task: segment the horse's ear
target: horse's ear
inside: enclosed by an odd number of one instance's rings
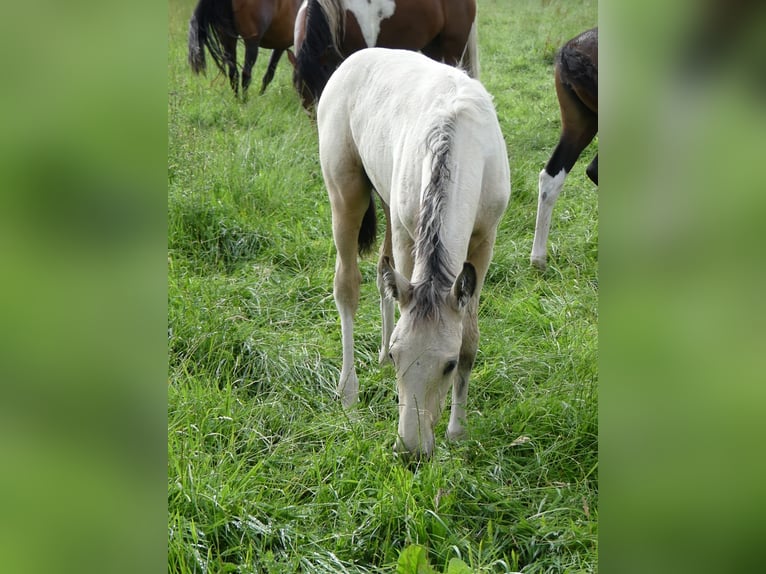
[[[398,301],[401,307],[405,306],[410,302],[412,291],[412,286],[406,278],[392,267],[390,259],[387,255],[381,258],[379,266],[379,272],[382,278],[384,290],[387,296]]]
[[[476,288],[477,280],[475,267],[471,263],[466,261],[461,272],[458,276],[454,283],[450,293],[450,299],[454,307],[458,311],[462,311],[466,306],[474,294]]]
[[[293,68],[297,67],[296,66],[296,58],[292,51],[288,48],[286,51],[289,62],[292,64]]]

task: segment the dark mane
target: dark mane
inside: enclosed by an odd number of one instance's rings
[[[339,62],[343,59],[336,46],[340,40],[336,39],[324,8],[318,0],[308,0],[306,10],[305,37],[297,54],[293,78],[294,85],[300,90],[302,83],[311,93],[316,103],[335,68],[326,62],[322,62],[325,52],[332,51]],[[335,36],[340,32],[336,29]]]
[[[414,252],[415,260],[425,264],[427,279],[413,285],[414,311],[417,317],[424,319],[435,318],[438,307],[451,287],[455,278],[449,269],[447,255],[441,238],[443,233],[442,227],[444,216],[446,188],[451,176],[449,166],[450,154],[455,128],[455,117],[449,117],[433,128],[426,138],[427,151],[431,156],[431,177],[423,193],[417,225]]]

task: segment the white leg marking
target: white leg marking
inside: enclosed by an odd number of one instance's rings
[[[563,169],[554,177],[550,176],[543,168],[539,176],[539,188],[538,203],[534,239],[530,259],[532,264],[542,269],[547,266],[547,243],[550,227],[553,208],[561,191],[567,172]]]

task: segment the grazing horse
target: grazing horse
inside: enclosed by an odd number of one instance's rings
[[[565,44],[557,55],[555,63],[555,87],[559,103],[562,127],[559,141],[548,162],[539,175],[539,191],[534,240],[530,258],[532,264],[543,270],[547,264],[547,243],[553,208],[562,189],[564,181],[584,149],[594,138],[598,130],[598,28],[593,28],[577,36]],[[587,176],[598,186],[598,154],[586,169]]]
[[[463,436],[468,382],[478,345],[478,301],[493,250],[497,227],[510,198],[510,175],[506,149],[491,97],[480,83],[461,71],[411,51],[370,48],[351,55],[331,77],[317,106],[320,162],[332,209],[332,231],[337,252],[334,295],[341,321],[343,360],[338,392],[345,407],[357,402],[358,380],[354,364],[353,320],[358,306],[361,277],[356,256],[372,248],[377,230],[373,190],[381,200],[386,217],[386,235],[380,251],[377,282],[380,293],[382,321],[381,364],[392,360],[396,374],[399,403],[398,439],[394,448],[408,458],[430,458],[434,444],[434,428],[440,417],[448,389],[452,386],[452,403],[447,435],[452,440]],[[400,316],[394,327],[394,299],[398,302]]]
[[[206,66],[204,48],[206,47],[221,72],[228,75],[232,89],[238,94],[238,72],[236,60],[236,49],[238,37],[242,37],[245,45],[245,57],[242,72],[242,93],[244,97],[251,82],[252,69],[256,62],[259,46],[273,50],[262,83],[261,94],[273,78],[280,56],[293,44],[294,24],[300,0],[199,0],[190,21],[188,45],[188,57],[192,70],[196,73],[204,72]]]
[[[307,0],[296,22],[294,43],[296,52],[294,65],[293,82],[301,97],[304,107],[308,109],[320,96],[330,76],[345,57],[359,50],[369,47],[399,48],[420,51],[434,60],[465,68],[471,77],[478,78],[479,70],[476,24],[476,0]]]

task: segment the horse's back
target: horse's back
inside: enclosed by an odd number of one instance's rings
[[[492,99],[480,82],[472,79],[463,71],[434,61],[417,52],[383,48],[371,48],[354,53],[345,60],[331,77],[319,102],[317,110],[318,124],[328,123],[327,116],[332,115],[336,121],[344,119],[357,130],[359,136],[382,137],[394,142],[399,138],[424,137],[437,116],[446,114],[460,117],[484,127],[497,123]]]
[[[480,82],[471,78],[464,72],[411,51],[371,48],[356,53],[348,58],[331,77],[319,101],[317,112],[320,158],[324,175],[337,179],[347,179],[351,173],[367,178],[386,203],[394,202],[410,228],[414,225],[423,178],[428,179],[434,138],[450,138],[450,162],[461,167],[453,170],[463,189],[481,189],[480,193],[465,204],[465,213],[475,212],[480,201],[485,207],[483,225],[494,226],[499,215],[488,216],[488,211],[501,215],[510,194],[510,175],[505,144],[491,97]]]

